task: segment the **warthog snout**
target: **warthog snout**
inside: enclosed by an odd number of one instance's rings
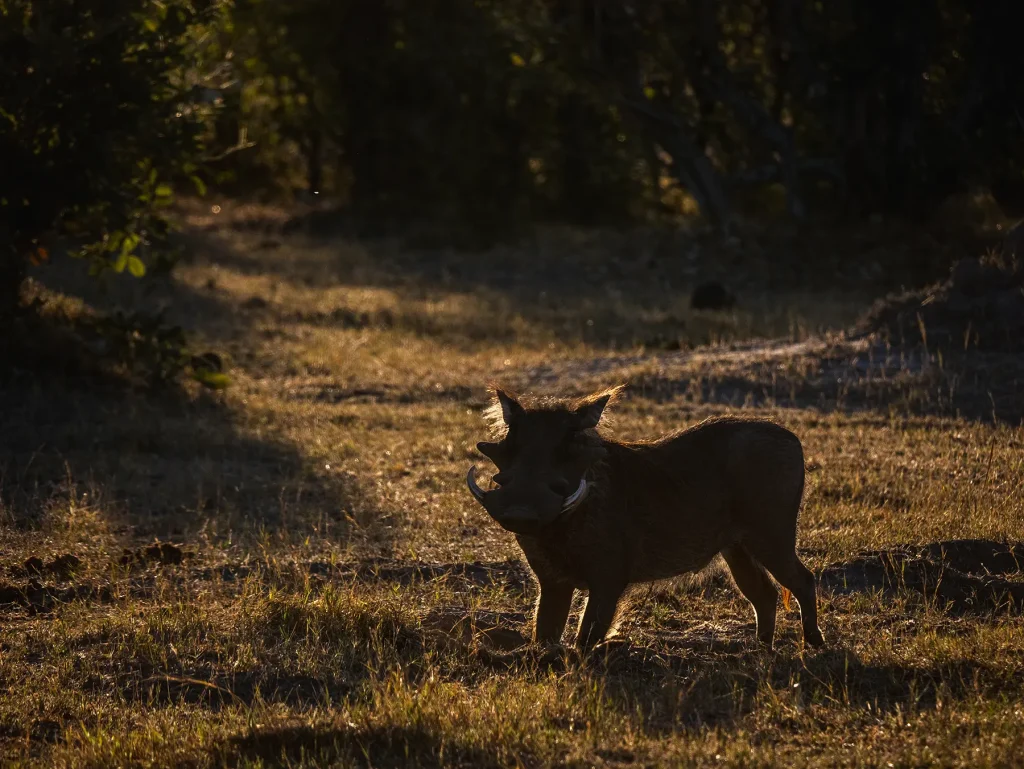
[[[577,507],[586,498],[589,488],[587,481],[581,478],[575,491],[567,495],[563,493],[567,485],[563,482],[551,483],[547,491],[542,488],[527,489],[536,497],[529,501],[517,498],[525,495],[516,493],[518,487],[499,483],[499,487],[490,491],[482,490],[476,480],[476,466],[472,466],[467,475],[467,485],[474,497],[503,528],[514,533],[532,533],[557,520]]]

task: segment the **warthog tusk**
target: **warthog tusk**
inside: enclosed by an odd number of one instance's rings
[[[564,500],[560,514],[569,512],[580,504],[586,497],[589,491],[589,487],[585,479],[581,479],[578,489],[571,495]],[[475,479],[476,467],[474,464],[469,470],[466,477],[467,486],[476,500],[482,504],[485,496],[486,492],[480,488]]]
[[[561,512],[565,513],[570,511],[580,504],[585,498],[589,488],[586,479],[581,479],[578,489],[570,496],[565,499]]]
[[[477,500],[478,502],[483,503],[485,493],[478,485],[475,480],[476,466],[474,465],[469,470],[466,478],[468,487],[470,491]]]

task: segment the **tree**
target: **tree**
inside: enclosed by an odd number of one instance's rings
[[[169,200],[174,180],[192,171],[202,143],[202,108],[193,97],[196,27],[214,21],[222,8],[213,0],[5,0],[0,7],[0,121],[0,156],[4,171],[0,178],[0,315],[15,312],[29,259],[41,257],[40,239],[54,230],[71,236],[77,253],[91,258],[95,269],[110,267],[140,275],[145,271],[139,248],[158,243],[167,229],[158,209]]]

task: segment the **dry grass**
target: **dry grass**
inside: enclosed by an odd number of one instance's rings
[[[151,293],[113,285],[113,300],[169,305],[202,344],[228,353],[234,386],[221,395],[190,387],[155,397],[85,380],[12,373],[3,379],[0,536],[0,762],[16,766],[316,766],[949,765],[1016,764],[1024,743],[1024,626],[1016,603],[1024,584],[1008,549],[946,545],[947,552],[902,547],[970,538],[1016,543],[1024,524],[1024,435],[1019,427],[958,417],[941,372],[914,358],[816,336],[820,329],[847,326],[870,299],[741,291],[742,310],[729,314],[691,313],[684,299],[702,261],[632,258],[627,241],[551,232],[529,247],[476,254],[410,252],[389,243],[357,243],[239,232],[193,216],[190,259]],[[638,592],[622,629],[627,642],[586,661],[527,647],[509,650],[526,626],[533,589],[512,541],[473,504],[461,481],[484,429],[480,414],[489,380],[560,393],[629,381],[629,394],[616,408],[615,430],[637,437],[735,408],[771,415],[802,436],[810,470],[800,536],[801,552],[822,577],[821,612],[828,648],[804,651],[793,611],[785,612],[775,653],[754,648],[752,612],[722,579]],[[68,313],[101,301],[93,288],[50,273]],[[123,555],[156,539],[182,546],[162,559]],[[772,347],[737,344],[758,335],[787,340]],[[711,342],[696,355],[670,349]],[[49,565],[60,554],[74,554],[80,562]]]

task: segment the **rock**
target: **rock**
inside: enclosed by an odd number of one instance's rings
[[[183,554],[181,549],[169,543],[161,543],[148,546],[143,552],[147,561],[161,564],[162,565],[174,565],[182,563],[183,559]]]
[[[736,298],[719,281],[711,281],[697,285],[692,292],[690,305],[693,310],[720,310],[732,308],[736,303]]]
[[[185,553],[181,548],[169,543],[155,543],[144,548],[140,548],[135,550],[123,549],[119,564],[128,567],[138,564],[144,567],[148,565],[180,565],[186,557],[191,557],[191,553]]]
[[[81,560],[73,554],[63,554],[56,558],[47,565],[48,570],[59,578],[64,579],[70,578],[81,566]]]

